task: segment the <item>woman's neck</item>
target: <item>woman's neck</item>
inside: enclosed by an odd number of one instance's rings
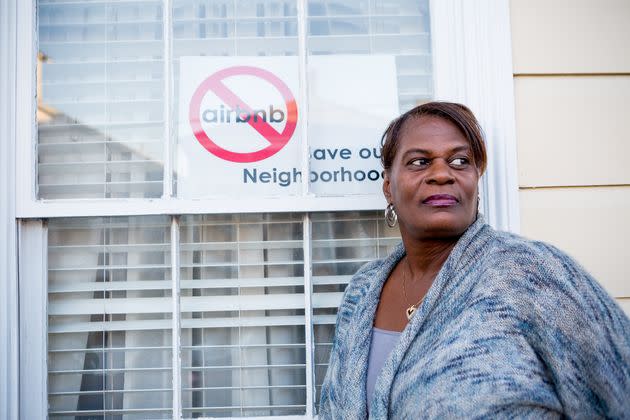
[[[403,237],[403,241],[406,251],[408,267],[413,277],[416,278],[431,274],[437,274],[448,257],[457,242],[458,238],[437,239],[423,240],[414,240]]]

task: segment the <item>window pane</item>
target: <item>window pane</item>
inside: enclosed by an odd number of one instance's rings
[[[425,102],[432,97],[430,22],[428,0],[378,0],[326,1],[310,0],[308,4],[308,52],[313,55],[347,54],[372,55],[391,55],[395,57],[400,113],[405,111],[420,103]]]
[[[222,216],[185,216],[181,222],[181,246],[182,405],[185,417],[258,416],[304,414],[306,401],[304,306],[302,224],[301,217],[288,214]]]
[[[116,218],[58,219],[49,221],[48,248],[48,392],[50,418],[123,418],[127,419],[172,418],[172,351],[171,324],[172,314],[170,252],[170,223],[166,217],[120,217]]]
[[[63,198],[149,198],[162,196],[163,158],[163,45],[162,2],[158,0],[126,1],[66,1],[38,0],[39,53],[38,60],[38,197],[50,199]]]
[[[320,213],[312,215],[313,283],[313,321],[315,348],[315,361],[316,403],[318,407],[321,387],[328,365],[328,361],[333,340],[337,310],[344,291],[353,274],[364,264],[375,259],[385,257],[400,240],[398,229],[389,228],[385,223],[381,212],[346,212],[344,213]]]
[[[245,185],[243,169],[251,167],[242,162],[253,162],[258,171],[271,172],[274,165],[269,163],[270,159],[230,161],[210,151],[192,136],[202,130],[215,143],[212,147],[241,155],[260,151],[274,142],[247,124],[235,124],[234,119],[227,125],[223,119],[207,119],[197,115],[204,130],[190,128],[189,114],[192,92],[205,79],[220,69],[236,66],[260,66],[253,64],[255,57],[261,62],[275,56],[284,62],[273,61],[272,66],[284,68],[284,74],[274,74],[290,87],[292,83],[287,78],[298,81],[297,64],[298,43],[297,34],[297,2],[293,0],[238,0],[220,1],[198,0],[173,0],[173,67],[175,87],[173,125],[178,141],[173,189],[179,196],[187,198],[224,196],[252,185]],[[229,75],[221,79],[243,105],[268,112],[268,119],[262,119],[279,132],[289,125],[289,110],[274,86],[267,81],[246,74]],[[299,126],[291,133],[289,147],[281,147],[285,161],[300,162]],[[227,103],[224,97],[215,97],[214,92],[208,92],[202,97],[207,108],[230,112],[240,109]],[[270,104],[287,116],[283,123],[277,125],[272,123]],[[209,177],[203,168],[213,168],[211,185],[194,187],[196,180]],[[271,195],[287,194],[287,188],[277,187]],[[231,57],[243,57],[237,62],[226,61]],[[302,187],[298,181],[289,188]],[[177,179],[187,188],[177,187]],[[292,93],[297,100],[297,86]],[[239,90],[239,77],[244,87]],[[204,57],[209,60],[196,62]],[[300,193],[292,191],[292,196]]]
[[[311,154],[310,192],[319,196],[380,195],[383,178],[380,160],[380,140],[385,129],[393,118],[419,104],[430,100],[433,94],[428,0],[388,0],[316,1],[308,1],[308,35],[307,39],[309,68],[308,79],[309,98],[308,138]]]

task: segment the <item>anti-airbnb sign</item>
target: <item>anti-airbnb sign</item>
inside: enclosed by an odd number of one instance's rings
[[[179,198],[288,196],[301,194],[302,176],[308,176],[310,192],[320,195],[381,195],[382,174],[379,147],[380,136],[389,121],[398,114],[398,103],[395,60],[390,56],[310,56],[308,62],[309,99],[308,145],[310,154],[309,173],[303,175],[301,125],[304,113],[300,106],[297,57],[182,57],[180,61],[177,190]]]
[[[243,168],[254,167],[261,171],[269,172],[287,162],[298,163],[302,152],[299,126],[300,120],[297,59],[292,57],[181,57],[180,62],[179,122],[178,155],[178,197],[193,198],[219,196],[252,196],[297,195],[300,191],[299,182],[286,189],[243,184]]]
[[[201,145],[212,154],[227,161],[242,163],[259,161],[274,155],[287,144],[293,135],[297,124],[298,114],[296,101],[291,91],[284,81],[271,72],[260,67],[248,66],[233,66],[218,71],[204,80],[195,91],[190,103],[189,114],[189,120],[195,136]],[[253,152],[236,152],[219,146],[210,138],[214,136],[211,128],[207,131],[202,125],[202,121],[211,124],[249,124],[254,131],[250,135],[255,136],[258,132],[269,144],[261,149]],[[273,103],[266,108],[260,109],[255,109],[226,85],[224,80],[235,76],[252,76],[251,84],[268,83],[278,90],[284,101],[284,108],[275,108]],[[201,104],[206,94],[211,91],[226,104],[221,104],[219,109],[206,109],[202,111]],[[284,128],[278,132],[270,123],[284,122]]]

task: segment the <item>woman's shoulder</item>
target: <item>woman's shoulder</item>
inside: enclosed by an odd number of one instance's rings
[[[531,240],[511,233],[497,232],[485,258],[484,269],[476,288],[477,296],[499,305],[489,305],[496,309],[497,319],[516,327],[552,374],[557,391],[566,409],[575,412],[577,405],[586,404],[597,408],[604,402],[610,405],[610,413],[617,413],[619,408],[628,407],[627,394],[630,387],[630,321],[621,308],[594,277],[572,257],[555,246],[541,241]]]
[[[606,318],[616,324],[623,325],[623,330],[628,328],[627,318],[621,309],[599,282],[578,262],[568,254],[554,245],[541,241],[529,239],[512,233],[496,232],[494,239],[483,259],[483,277],[492,280],[481,285],[481,289],[487,286],[492,294],[501,290],[501,295],[508,299],[513,307],[521,309],[543,319],[553,314],[555,319],[563,319],[571,324],[569,317],[576,319],[575,314],[581,312],[588,318]]]
[[[543,241],[530,239],[510,232],[495,231],[490,245],[487,251],[485,260],[488,265],[498,267],[517,272],[521,271],[535,276],[542,275],[548,278],[559,278],[569,274],[573,275],[577,273],[590,276],[586,269],[579,264],[575,259],[565,252],[553,245]]]

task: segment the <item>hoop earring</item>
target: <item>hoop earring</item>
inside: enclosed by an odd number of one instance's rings
[[[391,228],[395,227],[397,223],[397,215],[393,204],[389,203],[386,208],[384,214],[385,220],[388,226]]]

